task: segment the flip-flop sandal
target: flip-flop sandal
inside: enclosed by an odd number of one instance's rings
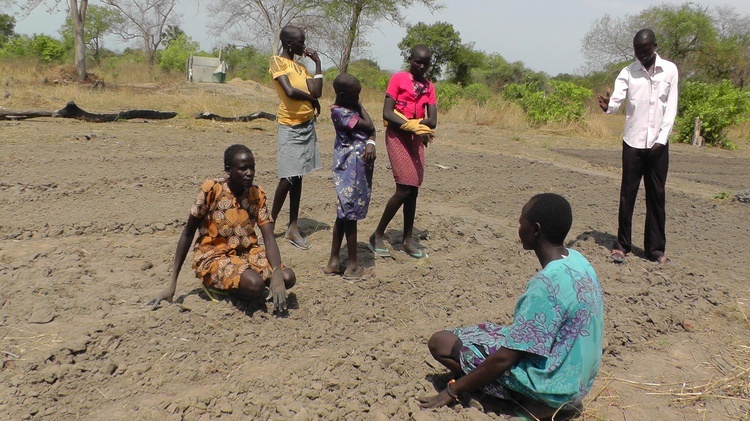
[[[424,259],[428,257],[428,254],[423,252],[422,250],[418,250],[415,252],[411,253],[404,251],[406,253],[411,257],[415,258],[416,259]]]
[[[304,238],[299,241],[292,240],[287,238],[290,244],[294,246],[303,250],[307,250],[311,248],[311,245]]]
[[[384,258],[391,257],[390,249],[386,248],[378,248],[369,243],[368,242],[367,246],[370,251],[377,257],[382,257]]]
[[[212,302],[218,302],[224,299],[228,294],[227,292],[208,286],[201,282],[201,287],[204,292]],[[220,299],[217,299],[216,296],[220,297]]]
[[[625,260],[626,255],[625,254],[622,250],[617,249],[613,249],[611,253],[611,258],[612,262],[617,263],[623,263]]]

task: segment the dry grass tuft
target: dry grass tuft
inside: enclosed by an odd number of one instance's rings
[[[496,98],[484,105],[478,105],[475,101],[464,99],[447,111],[440,111],[440,121],[455,123],[470,123],[482,126],[491,126],[514,131],[528,131],[530,127],[522,110],[516,105],[498,98]]]

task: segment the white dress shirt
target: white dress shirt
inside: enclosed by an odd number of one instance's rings
[[[676,117],[678,93],[678,71],[675,65],[656,54],[656,58],[652,75],[637,60],[622,70],[615,81],[614,89],[609,101],[607,113],[612,114],[619,110],[624,101],[626,105],[626,119],[623,140],[631,147],[639,149],[649,149],[656,143],[666,145]]]

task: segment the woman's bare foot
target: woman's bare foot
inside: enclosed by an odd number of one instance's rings
[[[342,276],[344,279],[351,280],[360,280],[372,277],[374,276],[374,272],[369,268],[365,268],[360,265],[358,265],[355,267],[348,266],[344,272]]]
[[[334,257],[332,256],[323,271],[326,275],[336,275],[341,274],[340,266],[340,262],[338,257]]]

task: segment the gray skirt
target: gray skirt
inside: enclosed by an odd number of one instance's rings
[[[279,124],[277,138],[277,159],[278,175],[279,179],[303,176],[314,171],[323,168],[317,143],[317,137],[313,120],[293,126]]]

